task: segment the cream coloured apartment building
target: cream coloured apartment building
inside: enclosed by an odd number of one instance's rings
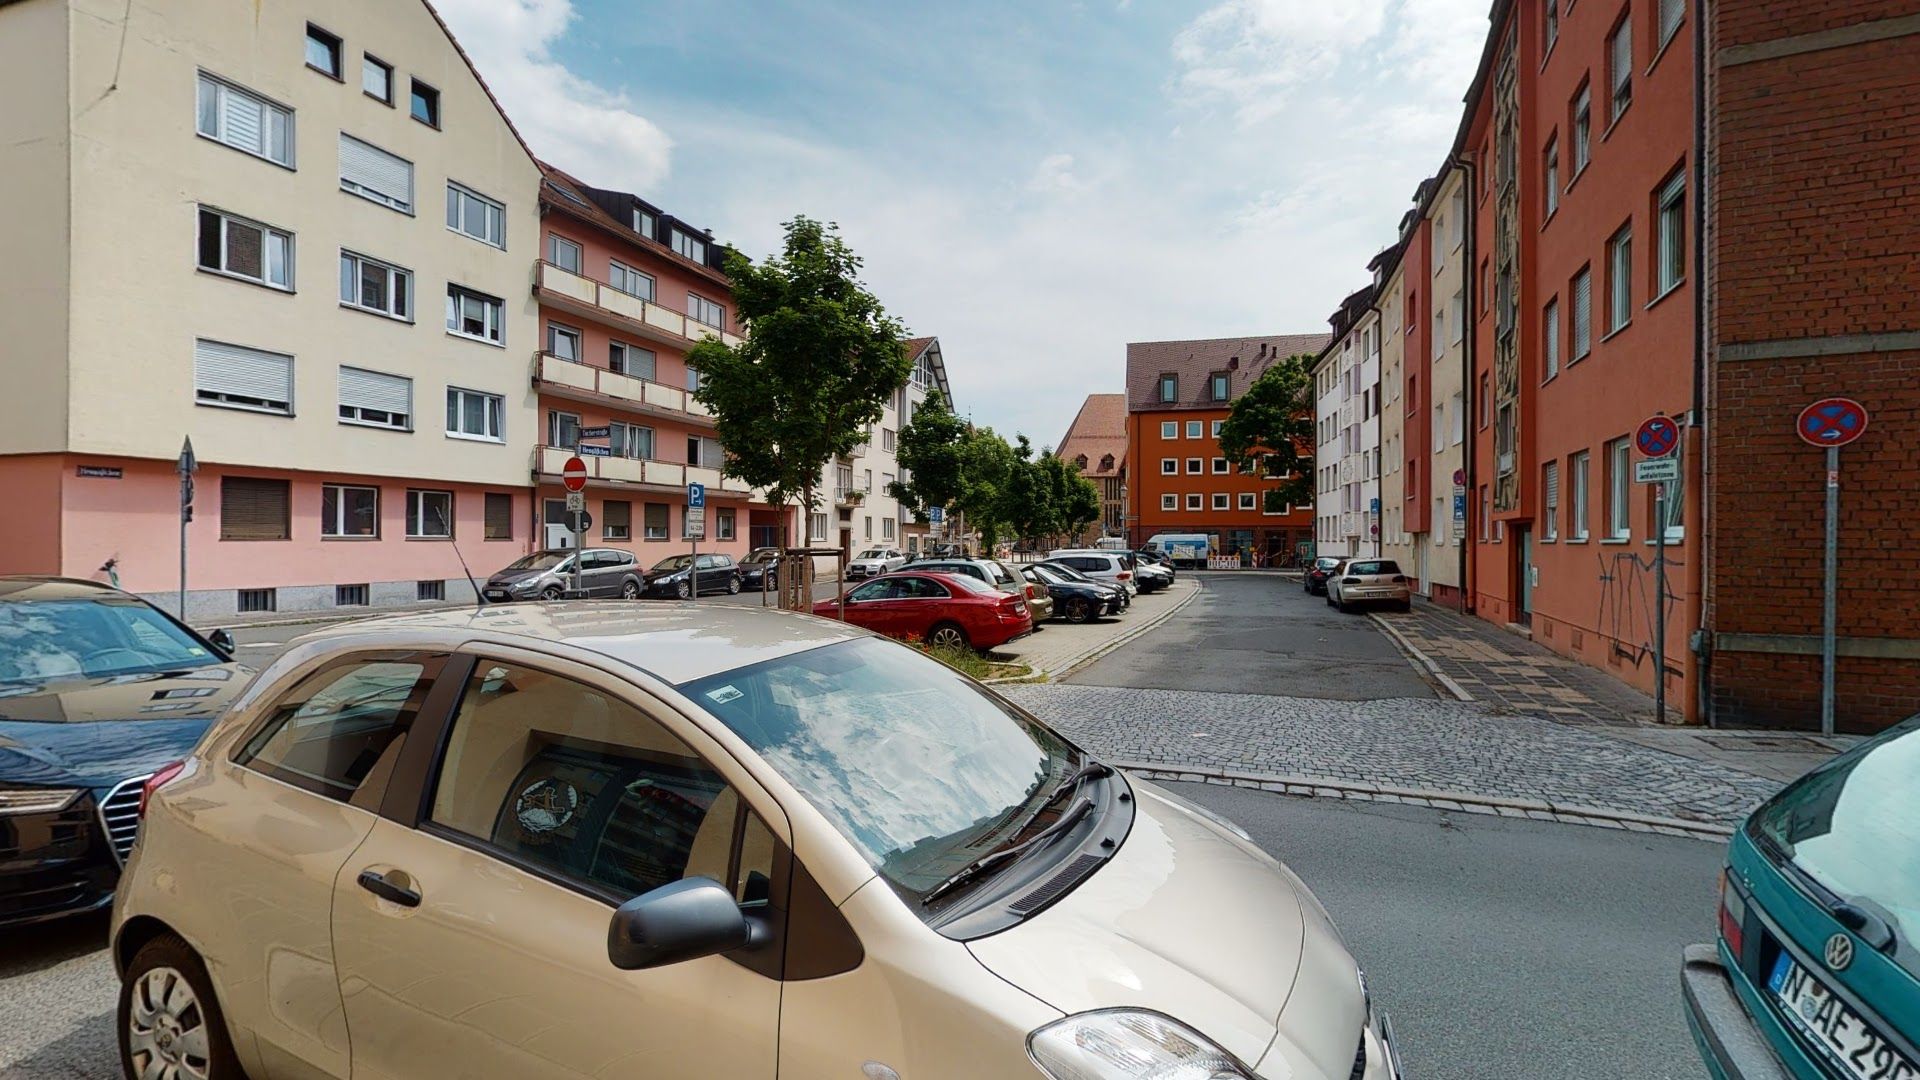
[[[1429,456],[1428,528],[1413,531],[1411,561],[1406,567],[1421,594],[1456,607],[1462,603],[1467,487],[1455,481],[1465,476],[1470,394],[1465,375],[1471,301],[1466,237],[1470,226],[1465,170],[1451,165],[1428,183],[1420,209],[1424,222],[1426,261],[1418,271],[1426,276],[1431,320],[1424,357],[1407,356],[1408,371],[1429,388],[1424,397],[1430,414],[1425,425],[1428,437],[1423,446],[1408,448]]]
[[[15,211],[0,216],[0,250],[34,255],[0,264],[0,303],[8,392],[0,401],[0,483],[15,499],[0,528],[0,570],[105,578],[109,562],[124,587],[171,603],[180,578],[177,457],[189,437],[200,464],[187,542],[189,615],[456,599],[469,591],[454,545],[480,575],[525,552],[533,541],[529,463],[538,425],[528,370],[540,324],[529,287],[538,252],[538,166],[436,15],[420,0],[335,0],[306,6],[234,0],[128,6],[115,0],[13,0],[0,10],[0,167]]]
[[[869,426],[867,439],[852,455],[826,466],[817,496],[818,505],[807,515],[806,541],[813,547],[836,547],[853,555],[868,547],[890,547],[917,554],[935,535],[934,525],[905,508],[888,492],[891,483],[908,479],[897,458],[899,434],[933,389],[941,392],[950,409],[955,406],[938,337],[916,337],[904,342],[913,364],[910,380],[886,402],[881,419]]]
[[[1379,471],[1381,554],[1398,562],[1404,569],[1411,566],[1414,552],[1405,503],[1408,474],[1406,467],[1405,325],[1407,265],[1404,256],[1408,223],[1415,217],[1411,210],[1402,223],[1402,236],[1395,246],[1380,254],[1374,262],[1380,283],[1375,305],[1379,313],[1380,356]]]

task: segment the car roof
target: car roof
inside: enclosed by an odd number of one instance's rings
[[[342,639],[365,639],[372,646],[385,647],[380,638],[412,634],[442,640],[448,632],[474,634],[477,641],[491,639],[538,650],[540,642],[557,642],[619,661],[676,684],[866,635],[864,631],[839,622],[797,612],[710,604],[636,604],[630,601],[561,601],[548,603],[521,603],[372,617],[322,629],[298,639],[303,643]]]
[[[106,595],[134,597],[108,584],[89,580],[56,576],[26,575],[0,576],[0,600],[29,600],[96,599]]]

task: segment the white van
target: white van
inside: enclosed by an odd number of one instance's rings
[[[1164,533],[1151,536],[1144,545],[1164,554],[1174,565],[1202,569],[1206,569],[1211,551],[1211,537],[1206,534],[1185,534]]]

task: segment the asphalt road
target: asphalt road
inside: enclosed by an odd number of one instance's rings
[[[1393,805],[1304,799],[1211,785],[1167,785],[1236,822],[1301,876],[1331,913],[1392,1019],[1408,1080],[1659,1080],[1704,1078],[1684,1021],[1678,979],[1679,955],[1685,945],[1710,939],[1723,846],[1718,843]]]
[[[1066,681],[1086,685],[1277,695],[1354,701],[1396,698],[1433,698],[1434,692],[1376,625],[1362,615],[1337,613],[1318,596],[1306,596],[1298,581],[1271,573],[1199,572],[1205,591],[1176,618],[1113,652]]]

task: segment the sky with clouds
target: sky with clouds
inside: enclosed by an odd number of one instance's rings
[[[1388,243],[1417,183],[1442,163],[1485,32],[1487,0],[985,0],[940,5],[873,0],[778,4],[728,0],[434,0],[537,154],[593,184],[635,192],[759,258],[778,246],[781,223],[797,213],[839,222],[877,295],[914,333],[940,336],[959,410],[1006,433],[1027,432],[1038,446],[1056,443],[1087,392],[1122,390],[1126,341],[1322,332],[1338,299],[1366,281],[1366,261]]]

